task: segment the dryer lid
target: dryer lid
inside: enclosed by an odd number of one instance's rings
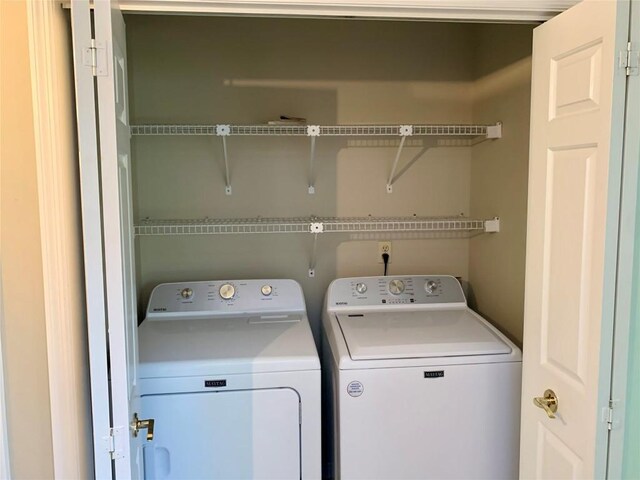
[[[351,358],[355,360],[393,359],[510,354],[511,349],[482,318],[468,309],[444,309],[410,312],[373,312],[354,315],[345,314],[337,315]]]
[[[315,343],[306,316],[295,313],[277,315],[221,317],[152,321],[145,320],[138,329],[139,351],[139,378],[182,377],[191,376],[313,370],[320,369]]]

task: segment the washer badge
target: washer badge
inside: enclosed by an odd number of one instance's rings
[[[354,397],[358,397],[362,395],[364,388],[362,383],[358,381],[353,381],[348,384],[347,388],[347,392],[350,396]]]

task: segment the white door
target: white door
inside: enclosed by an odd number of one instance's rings
[[[535,29],[534,36],[527,245],[520,478],[604,478],[604,462],[606,458],[607,424],[602,418],[602,408],[608,400],[611,355],[620,182],[625,70],[618,67],[618,51],[626,49],[629,5],[625,2],[586,0]],[[554,391],[558,401],[555,418],[550,418],[544,409],[534,404],[534,397],[543,397],[547,389]]]
[[[81,159],[83,215],[89,332],[96,473],[96,478],[111,478],[113,469],[117,479],[142,478],[142,445],[146,431],[135,437],[130,427],[134,414],[139,413],[139,398],[137,394],[137,318],[130,165],[130,139],[128,113],[125,25],[116,1],[100,0],[94,2],[95,49],[91,52],[91,27],[88,0],[73,0],[72,5],[77,104]],[[94,57],[97,93],[87,66]]]

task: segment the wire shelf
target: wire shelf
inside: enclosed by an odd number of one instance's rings
[[[241,136],[309,136],[309,126],[305,125],[131,125],[131,135],[142,136],[198,135]],[[411,136],[488,136],[490,127],[495,129],[495,125],[455,125],[349,125],[319,126],[319,136],[401,136],[407,131],[402,128],[411,127]],[[229,127],[222,129],[218,127]]]
[[[461,217],[356,217],[348,218],[328,217],[299,217],[293,218],[203,219],[186,219],[163,220],[145,219],[135,226],[135,236],[176,235],[229,234],[303,233],[356,233],[379,232],[475,232],[496,231],[493,223],[489,228],[489,222],[497,222],[497,219],[487,220],[470,219]]]

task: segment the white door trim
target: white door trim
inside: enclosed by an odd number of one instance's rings
[[[69,33],[66,21],[55,0],[27,2],[30,59],[42,253],[49,384],[54,472],[56,478],[88,478],[92,475],[89,395],[88,384],[88,358],[86,342],[86,315],[84,303],[84,279],[82,273],[82,240],[79,210],[78,167],[73,104],[73,80],[71,56],[68,46]]]
[[[576,4],[580,0],[486,0],[482,2],[474,0],[277,0],[119,0],[120,9],[124,12],[157,13],[176,13],[226,15],[332,17],[427,20],[481,21],[494,22],[536,22],[545,21]]]

